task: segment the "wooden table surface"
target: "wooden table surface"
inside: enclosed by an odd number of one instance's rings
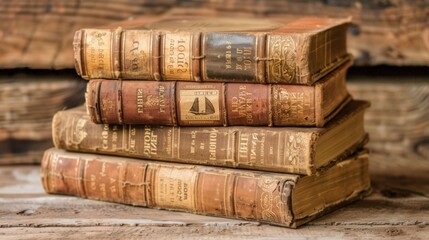
[[[429,163],[427,158],[418,155],[400,156],[390,156],[374,153],[371,156],[371,172],[374,191],[372,195],[363,200],[354,203],[309,223],[298,229],[290,229],[251,222],[195,215],[191,214],[142,208],[64,196],[49,195],[44,192],[40,182],[38,166],[0,166],[0,239],[82,239],[87,236],[93,239],[116,239],[126,237],[126,239],[279,239],[287,238],[298,239],[360,239],[364,238],[395,239],[429,239]]]

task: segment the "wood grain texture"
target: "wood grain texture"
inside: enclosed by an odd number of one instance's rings
[[[41,0],[37,1],[25,0],[16,1],[0,0],[0,40],[1,44],[0,51],[0,64],[1,68],[16,68],[25,67],[45,69],[56,68],[73,68],[72,43],[73,34],[77,29],[85,27],[93,27],[125,19],[133,16],[150,14],[149,15],[161,13],[175,1],[173,0],[163,0],[154,2],[142,0],[140,1],[126,0],[116,1],[109,0],[100,2],[95,0],[85,1],[73,0],[69,1],[65,0],[53,1]]]
[[[371,102],[371,106],[367,111],[365,117],[365,128],[370,134],[370,139],[369,147],[375,152],[392,155],[398,155],[406,157],[411,154],[421,158],[429,158],[428,152],[423,150],[429,141],[429,77],[415,73],[419,71],[427,71],[427,68],[416,70],[410,69],[407,73],[403,74],[399,73],[397,69],[390,69],[391,73],[387,75],[377,74],[377,71],[387,71],[382,69],[377,70],[369,68],[365,74],[359,74],[355,72],[350,72],[349,77],[348,88],[352,95],[356,99],[364,99]]]
[[[43,192],[39,177],[39,170],[37,166],[4,167],[0,168],[0,238],[4,237],[8,239],[55,238],[72,239],[84,236],[97,238],[114,239],[126,236],[131,239],[145,238],[164,239],[180,238],[193,239],[281,239],[287,237],[299,239],[309,238],[314,239],[349,239],[364,238],[387,239],[394,237],[402,239],[425,239],[429,231],[429,187],[427,187],[429,164],[421,164],[418,172],[411,168],[404,168],[400,163],[405,160],[412,162],[420,161],[413,158],[402,159],[375,153],[371,158],[373,164],[371,168],[374,190],[373,194],[364,200],[356,202],[295,230],[261,224],[254,222],[240,221],[182,213],[142,208],[63,196],[48,195]],[[379,164],[389,160],[390,169],[386,170]]]
[[[40,162],[40,159],[42,151],[52,146],[51,133],[51,121],[54,114],[60,110],[82,104],[84,100],[85,83],[86,82],[69,73],[26,71],[19,71],[1,72],[0,78],[0,165],[16,163],[29,163]]]

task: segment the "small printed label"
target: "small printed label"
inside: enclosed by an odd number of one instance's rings
[[[219,103],[220,91],[216,89],[199,89],[197,90],[180,90],[179,97],[180,98],[181,110],[180,116],[182,121],[184,120],[189,121],[213,121],[220,120],[220,105]]]
[[[205,38],[204,53],[205,57],[203,63],[205,66],[206,75],[208,80],[220,80],[224,81],[224,79],[242,81],[256,81],[256,72],[257,68],[256,63],[256,35],[237,33],[206,33]]]
[[[187,210],[195,209],[194,189],[197,173],[195,170],[191,169],[175,168],[171,167],[163,166],[157,172],[155,179],[155,200],[158,207],[172,208],[179,209],[189,209]]]
[[[122,52],[123,65],[122,69],[123,69],[122,77],[124,78],[133,79],[138,78],[149,79],[151,71],[150,67],[151,47],[151,34],[149,31],[133,30],[124,31],[123,40],[122,45],[123,43],[121,54]]]
[[[164,35],[164,53],[163,60],[164,64],[163,75],[165,80],[191,80],[192,74],[192,62],[191,55],[192,37],[191,33],[169,33]]]
[[[85,59],[86,67],[88,75],[92,78],[113,78],[113,68],[111,60],[111,55],[112,51],[111,46],[112,36],[112,32],[109,30],[86,30],[84,49],[85,47]]]

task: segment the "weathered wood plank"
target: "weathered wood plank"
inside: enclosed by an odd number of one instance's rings
[[[429,81],[428,68],[418,69],[409,69],[407,70],[395,68],[386,69],[380,68],[366,68],[360,69],[358,68],[350,71],[349,76],[348,88],[355,99],[366,99],[371,102],[371,106],[367,111],[365,115],[365,128],[370,134],[370,142],[368,146],[375,152],[379,152],[387,155],[400,156],[404,159],[411,158],[416,159],[420,158],[429,159],[429,156],[424,154],[420,146],[429,141]],[[406,163],[403,164],[412,166],[416,162]]]
[[[83,103],[86,81],[80,79],[71,71],[62,72],[38,71],[30,71],[18,70],[16,71],[4,71],[0,75],[0,165],[6,164],[29,163],[40,162],[42,151],[52,146],[51,133],[51,121],[53,116],[57,111],[75,106]]]
[[[0,74],[0,100],[2,103],[0,106],[0,141],[8,139],[35,140],[50,140],[51,136],[50,127],[50,121],[55,112],[65,108],[69,108],[83,103],[86,82],[73,75],[68,72],[64,73],[18,71]]]
[[[252,239],[417,239],[427,239],[428,230],[426,225],[406,226],[375,226],[371,225],[355,226],[309,226],[296,230],[264,225],[260,226],[221,226],[198,226],[190,225],[185,227],[179,226],[172,226],[168,227],[162,226],[110,226],[72,227],[45,227],[41,228],[21,227],[0,229],[0,238],[11,239],[89,239],[164,239],[168,240],[175,239]]]
[[[132,16],[149,15],[159,14],[166,10],[175,0],[164,0],[155,2],[142,0],[138,1],[129,0],[115,1],[98,1],[94,0],[84,1],[73,0],[43,1],[33,1],[29,0],[15,1],[1,0],[0,5],[0,64],[1,68],[18,68],[25,67],[45,69],[58,68],[73,68],[72,45],[72,38],[75,31],[80,28],[85,27],[93,27],[125,19]]]

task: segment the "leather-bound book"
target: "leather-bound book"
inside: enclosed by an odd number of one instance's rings
[[[258,221],[271,224],[289,227],[296,227],[356,199],[363,197],[370,190],[370,183],[368,167],[368,158],[366,152],[360,152],[322,172],[316,175],[310,176],[230,169],[185,164],[157,162],[92,154],[75,153],[57,149],[50,149],[45,152],[41,167],[41,177],[45,192],[77,196],[91,199],[121,203],[139,206],[172,210],[190,212],[199,214]]]
[[[239,125],[268,126],[314,126],[321,127],[338,113],[351,99],[346,87],[346,73],[351,61],[338,68],[311,86],[299,85],[270,84],[232,83],[205,83],[170,81],[147,81],[91,80],[87,86],[86,101],[87,110],[93,122],[97,123],[120,124],[139,124],[181,126],[235,126]]]
[[[292,21],[280,18],[263,19],[219,18],[181,17],[139,18],[114,29],[81,29],[74,34],[74,56],[77,73],[86,79],[102,78],[111,79],[167,80],[224,82],[277,83],[310,85],[346,61],[348,57],[346,50],[346,35],[349,19],[303,18]]]
[[[367,139],[363,121],[364,111],[370,104],[363,101],[351,101],[341,112],[322,128],[282,127],[253,127],[249,126],[225,127],[180,127],[149,125],[120,125],[96,124],[92,122],[83,107],[59,112],[53,117],[53,137],[54,145],[58,148],[75,151],[125,156],[148,159],[219,166],[304,174],[310,175],[315,173],[322,168],[327,167],[349,155],[364,145]]]

